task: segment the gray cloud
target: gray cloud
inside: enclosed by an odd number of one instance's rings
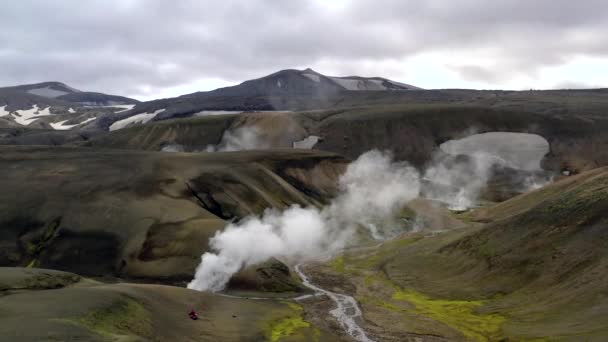
[[[372,61],[380,66],[384,63],[429,52],[445,53],[447,64],[464,78],[496,82],[518,75],[532,75],[541,67],[561,64],[576,56],[608,57],[608,2],[597,0],[568,1],[564,0],[509,1],[451,0],[408,1],[392,0],[352,0],[342,8],[328,8],[320,1],[225,0],[221,1],[101,0],[77,1],[20,0],[5,3],[0,14],[0,84],[6,85],[38,81],[59,80],[84,89],[132,95],[137,95],[206,78],[218,78],[235,82],[262,75],[283,68],[312,65],[327,60],[350,65]],[[480,50],[493,61],[491,67],[474,65],[464,60],[448,60],[450,54],[475,57]]]

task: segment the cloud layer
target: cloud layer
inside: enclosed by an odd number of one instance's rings
[[[328,74],[372,74],[412,82],[407,76],[415,74],[409,61],[424,55],[440,56],[433,61],[462,80],[500,85],[518,76],[538,77],[541,68],[561,65],[581,57],[608,59],[608,2],[597,0],[568,1],[564,0],[511,1],[449,0],[409,1],[392,0],[314,1],[229,0],[217,1],[106,0],[76,1],[19,0],[5,3],[0,14],[0,63],[3,67],[0,84],[6,85],[47,80],[59,80],[87,90],[96,90],[135,96],[152,96],[170,88],[186,91],[191,87],[223,85],[261,76],[281,68],[313,66]],[[565,77],[559,82],[582,82]]]

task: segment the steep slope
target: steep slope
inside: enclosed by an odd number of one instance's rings
[[[335,193],[336,181],[347,163],[345,159],[329,153],[300,151],[279,151],[209,154],[188,154],[72,148],[0,147],[0,184],[4,190],[0,195],[0,266],[31,265],[72,271],[85,275],[135,277],[190,280],[210,237],[230,219],[237,219],[253,213],[260,213],[268,207],[285,208],[291,204],[320,205]]]

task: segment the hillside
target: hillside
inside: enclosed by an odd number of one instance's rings
[[[164,153],[76,148],[10,147],[0,147],[0,182],[4,190],[0,196],[0,266],[34,266],[72,271],[84,275],[136,278],[175,279],[186,280],[190,279],[209,238],[229,220],[260,213],[268,207],[285,208],[290,205],[317,206],[326,201],[336,190],[336,180],[346,164],[346,159],[329,153],[302,151],[276,151],[243,153],[199,154]]]
[[[342,341],[339,337],[325,330],[321,330],[309,322],[301,306],[292,302],[269,301],[253,301],[242,298],[231,298],[169,286],[133,284],[105,284],[69,273],[40,269],[6,268],[0,267],[0,288],[3,292],[0,302],[4,315],[0,321],[0,335],[14,342],[51,340],[60,341],[215,341],[271,340],[308,341],[316,339],[331,341]],[[193,308],[199,313],[199,320],[191,321],[186,314]]]
[[[335,110],[288,113],[251,113],[219,115],[154,122],[96,136],[87,142],[88,146],[152,150],[160,150],[167,145],[178,145],[183,151],[200,151],[211,145],[218,144],[225,133],[251,127],[260,141],[260,146],[273,147],[288,147],[294,143],[310,136],[316,136],[320,138],[313,148],[341,154],[352,159],[371,149],[391,150],[398,159],[407,161],[419,167],[429,163],[441,144],[452,139],[462,138],[477,133],[500,131],[536,134],[546,139],[551,151],[541,162],[545,170],[560,172],[565,169],[578,172],[608,164],[608,154],[603,147],[608,143],[605,131],[608,127],[608,118],[600,117],[592,119],[573,116],[556,117],[551,115],[466,105],[394,105]]]
[[[375,248],[345,254],[327,265],[310,268],[317,282],[354,295],[362,303],[368,330],[387,339],[404,333],[431,334],[454,340],[494,341],[501,340],[529,340],[602,341],[607,333],[606,309],[607,303],[604,294],[608,288],[605,270],[608,262],[605,212],[608,208],[608,170],[604,168],[581,174],[527,194],[522,195],[483,211],[487,225],[469,224],[469,228],[458,229],[441,234],[413,234]],[[392,322],[398,320],[404,323],[396,327]],[[468,213],[459,219],[469,219]]]

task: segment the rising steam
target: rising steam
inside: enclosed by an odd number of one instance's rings
[[[263,149],[270,148],[270,144],[266,140],[262,138],[258,129],[254,126],[244,126],[242,127],[225,131],[219,144],[217,145],[209,145],[207,148],[207,152],[226,152],[246,150]]]
[[[340,180],[340,194],[327,206],[321,209],[292,206],[285,211],[267,210],[259,217],[248,217],[238,223],[231,223],[222,232],[217,232],[210,242],[211,251],[203,254],[201,263],[197,268],[195,277],[187,288],[198,290],[221,291],[232,276],[242,268],[262,262],[272,257],[278,257],[301,261],[326,253],[336,252],[353,240],[356,230],[361,228],[384,227],[407,202],[417,197],[420,190],[420,177],[417,171],[406,163],[394,163],[389,155],[376,151],[370,151],[360,156],[357,160],[350,164]],[[385,233],[376,229],[375,234],[380,236]]]
[[[425,180],[424,197],[447,204],[448,208],[452,210],[465,210],[475,206],[478,202],[480,193],[484,189],[492,175],[492,170],[496,167],[503,167],[507,166],[507,162],[498,156],[480,152],[466,156],[455,157],[442,155],[435,155],[432,163],[425,171],[423,175],[423,182]]]
[[[484,151],[474,143],[473,149],[456,151],[455,155],[439,151],[422,174],[405,162],[393,162],[391,156],[374,150],[366,153],[350,164],[339,180],[340,194],[328,205],[320,209],[312,207],[305,208],[295,205],[283,211],[268,209],[260,216],[248,217],[237,223],[230,223],[223,231],[217,232],[210,242],[211,251],[204,254],[189,288],[198,290],[221,291],[232,275],[245,267],[260,263],[272,257],[278,257],[290,260],[304,261],[325,253],[335,253],[352,242],[358,229],[365,229],[375,240],[389,237],[399,225],[396,219],[397,213],[409,201],[419,196],[446,204],[452,210],[466,210],[478,204],[480,195],[497,170],[520,177],[517,183],[532,188],[550,180],[539,170],[540,160],[544,154],[535,150],[522,160],[514,159],[512,153],[504,154],[502,150]],[[225,134],[221,143],[214,149],[218,151],[229,151],[264,147],[255,128],[242,128]]]

